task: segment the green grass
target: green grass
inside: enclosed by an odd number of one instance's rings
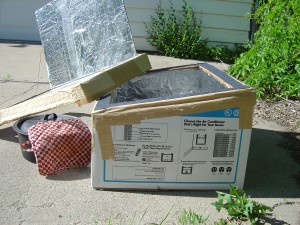
[[[197,225],[206,224],[207,220],[208,220],[208,216],[206,217],[200,214],[195,213],[195,212],[190,209],[191,210],[183,210],[183,211],[180,216],[178,220],[178,223],[181,225]]]

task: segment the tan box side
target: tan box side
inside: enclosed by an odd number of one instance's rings
[[[0,126],[23,117],[60,107],[74,103],[78,104],[79,106],[93,101],[99,97],[108,93],[118,86],[122,84],[136,76],[141,75],[142,73],[151,69],[151,65],[146,54],[141,54],[114,67],[107,69],[89,77],[83,78],[81,82],[65,87],[53,90],[47,93],[8,108],[0,110]]]
[[[167,117],[204,112],[236,107],[240,108],[240,114],[239,127],[242,129],[248,129],[252,128],[252,118],[253,108],[256,101],[255,94],[252,89],[244,89],[240,90],[235,90],[226,92],[203,95],[187,97],[183,98],[171,99],[156,102],[152,102],[120,106],[99,110],[92,113],[93,126],[97,131],[99,140],[101,148],[102,158],[106,160],[110,160],[114,159],[114,153],[111,130],[111,126],[114,125],[139,124],[141,120]]]

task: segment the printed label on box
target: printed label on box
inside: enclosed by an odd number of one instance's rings
[[[115,160],[104,161],[104,181],[125,182],[147,182],[182,183],[231,183],[235,182],[240,150],[240,143],[242,136],[242,130],[239,129],[239,108],[228,109],[174,117],[160,118],[143,121],[139,124],[133,124],[118,126],[112,126],[112,131],[115,154]]]

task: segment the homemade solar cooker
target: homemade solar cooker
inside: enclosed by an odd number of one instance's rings
[[[152,70],[147,54],[137,55],[124,5],[123,0],[54,0],[36,12],[37,20],[48,68],[51,91],[0,111],[0,125],[28,116],[74,103],[81,105],[98,100],[92,113],[92,122],[93,144],[91,170],[92,187],[99,189],[229,189],[229,183],[243,187],[251,134],[253,108],[255,104],[255,95],[253,90],[219,70],[208,64],[201,64]]]

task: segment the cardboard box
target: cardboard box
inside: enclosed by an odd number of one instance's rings
[[[229,183],[243,188],[251,133],[253,108],[255,104],[255,94],[252,89],[206,63],[192,66],[170,68],[149,72],[145,75],[134,79],[115,90],[112,95],[101,99],[96,105],[92,113],[93,125],[92,179],[92,186],[97,189],[229,189]]]

